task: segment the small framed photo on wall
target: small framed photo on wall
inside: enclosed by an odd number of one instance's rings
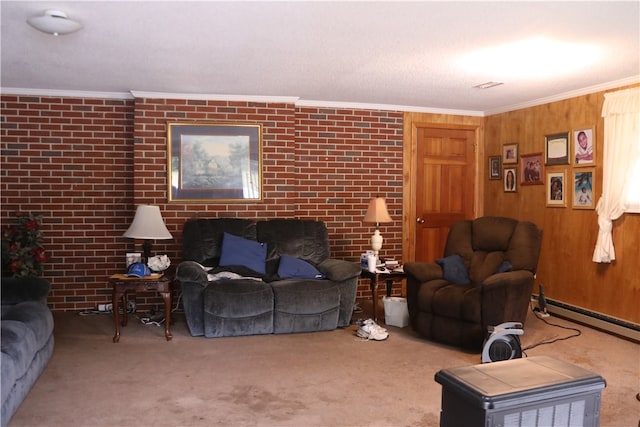
[[[538,153],[524,154],[521,157],[521,177],[520,181],[522,185],[543,185],[543,165],[542,152]]]
[[[546,205],[552,207],[566,207],[566,192],[565,190],[566,186],[565,171],[561,171],[559,172],[547,172],[546,177]]]
[[[564,165],[569,164],[569,136],[568,132],[567,132],[545,136],[545,165]]]
[[[501,171],[501,156],[490,156],[489,159],[489,179],[492,180],[497,180],[501,179],[502,176]]]
[[[595,144],[593,127],[573,131],[573,157],[574,165],[578,167],[595,165]]]
[[[590,168],[573,171],[573,209],[595,209],[595,203],[594,199],[595,195],[594,189],[595,175],[595,168]]]
[[[509,144],[503,144],[502,164],[517,164],[518,158],[518,143],[513,143]]]
[[[517,167],[504,168],[504,181],[503,179],[504,187],[504,192],[517,192]]]

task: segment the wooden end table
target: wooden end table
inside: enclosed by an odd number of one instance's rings
[[[165,336],[167,341],[172,340],[172,335],[170,331],[171,301],[171,278],[166,275],[156,274],[142,278],[134,277],[129,277],[124,274],[116,274],[109,277],[109,282],[113,289],[112,300],[115,329],[115,334],[113,338],[114,343],[119,342],[120,336],[120,325],[126,326],[128,318],[127,313],[127,302],[126,297],[128,292],[138,292],[155,291],[161,294],[165,303]],[[119,307],[121,300],[123,304],[123,318],[120,324]]]
[[[383,272],[377,271],[372,273],[367,269],[363,268],[361,274],[362,278],[370,279],[370,285],[373,301],[373,320],[377,321],[377,312],[378,290],[378,284],[381,280],[386,282],[386,296],[391,297],[392,286],[394,281],[399,281],[404,279],[408,276],[402,271],[395,271]]]

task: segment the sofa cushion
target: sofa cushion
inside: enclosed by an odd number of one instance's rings
[[[330,281],[317,280],[305,282],[295,279],[285,279],[272,283],[274,298],[274,328],[273,332],[277,334],[284,333],[308,332],[335,329],[338,325],[340,306],[340,289]]]
[[[2,335],[1,340],[2,362],[4,363],[7,358],[12,359],[17,379],[25,374],[38,350],[39,350],[35,334],[25,323],[19,321],[2,319],[1,331]]]
[[[314,279],[324,279],[325,277],[317,268],[308,262],[288,255],[281,255],[277,273],[280,278],[291,278]]]
[[[252,240],[247,239],[224,232],[219,266],[242,266],[262,274],[265,274],[266,245]]]
[[[496,251],[507,251],[515,228],[518,223],[516,219],[501,217],[480,217],[472,221],[472,243],[474,251],[480,250],[489,252]]]
[[[435,261],[443,268],[443,278],[448,282],[462,285],[469,284],[469,278],[467,269],[461,256],[456,254],[444,258],[440,258]]]
[[[54,322],[52,314],[46,305],[36,301],[25,301],[4,310],[2,314],[2,322],[15,321],[22,323],[34,334],[36,350],[43,347],[53,332]]]
[[[508,261],[506,260],[501,263],[501,265],[496,269],[495,273],[502,273],[512,271],[512,264]]]
[[[249,279],[240,279],[236,280],[222,280],[209,283],[204,292],[204,320],[204,336],[209,337],[236,336],[242,335],[269,334],[273,332],[273,311],[274,301],[272,287],[261,281]]]
[[[266,272],[267,276],[275,276],[277,273],[280,255],[287,255],[308,261],[314,265],[318,265],[330,256],[328,240],[328,232],[324,223],[320,221],[291,219],[275,219],[273,220],[261,221],[257,223],[257,241],[268,243],[268,248]]]
[[[252,240],[256,240],[256,227],[255,222],[249,219],[235,218],[214,218],[210,219],[195,219],[186,221],[183,228],[183,260],[188,261],[194,261],[206,266],[217,267],[221,253],[223,236],[225,232]]]
[[[495,273],[500,266],[504,259],[504,253],[500,251],[489,252],[479,251],[473,252],[469,275],[472,282],[478,284],[482,283],[486,278]]]

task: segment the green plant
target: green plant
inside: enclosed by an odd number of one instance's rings
[[[42,234],[41,230],[42,220],[42,215],[36,214],[16,213],[13,224],[3,233],[2,244],[2,263],[3,273],[8,272],[14,277],[35,276],[39,276],[43,271],[43,265],[49,258],[42,244]]]

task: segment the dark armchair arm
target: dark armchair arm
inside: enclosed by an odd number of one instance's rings
[[[203,269],[201,265],[193,261],[183,261],[178,266],[176,271],[175,278],[180,284],[182,292],[183,304],[187,323],[193,336],[200,336],[204,335],[204,291],[208,284],[207,272]]]
[[[418,282],[425,282],[437,279],[443,278],[443,271],[440,265],[435,263],[417,262],[410,262],[405,264],[403,268],[406,274],[411,276],[415,278]]]
[[[50,290],[50,281],[39,277],[21,277],[19,278],[3,278],[1,284],[1,297],[2,305],[14,305],[26,301],[37,301],[46,304],[48,295]]]
[[[182,261],[178,266],[176,271],[175,278],[182,283],[187,282],[197,283],[201,283],[203,287],[206,286],[208,282],[207,273],[201,266],[201,265],[193,261]]]
[[[499,323],[504,319],[511,321],[520,322],[524,324],[534,283],[534,276],[532,272],[525,270],[518,270],[509,272],[495,274],[486,278],[482,285],[482,314],[483,322],[488,326],[494,326]]]
[[[318,270],[330,280],[337,282],[341,282],[360,276],[362,270],[359,264],[344,260],[332,259],[327,259],[317,266]]]

